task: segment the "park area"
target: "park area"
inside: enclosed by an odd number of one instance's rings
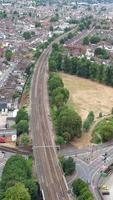
[[[64,74],[66,73],[60,73],[60,75],[64,83],[64,86],[69,90],[70,94],[69,102],[68,103],[79,113],[82,118],[83,122],[85,120],[87,116],[90,111],[93,111],[95,116],[95,121],[98,119],[99,115],[99,113],[103,113],[101,114],[104,115],[110,114],[113,106],[113,88],[90,80],[78,77],[74,75]],[[90,140],[92,139],[90,130],[88,133],[83,134],[81,138],[77,139],[75,138],[73,142],[72,142],[76,147],[81,148],[85,146],[91,145],[91,144]]]

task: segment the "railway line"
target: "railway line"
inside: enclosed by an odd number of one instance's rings
[[[37,178],[39,181],[41,190],[42,190],[43,199],[46,200],[69,200],[70,198],[68,192],[68,188],[66,184],[64,176],[60,167],[59,164],[57,156],[56,149],[54,141],[54,135],[53,128],[51,122],[48,117],[50,114],[49,106],[48,93],[47,83],[48,79],[48,57],[51,52],[51,44],[47,49],[46,48],[40,57],[38,63],[37,63],[35,72],[32,80],[31,97],[31,130],[33,138],[33,151],[35,159],[35,169],[37,173]]]

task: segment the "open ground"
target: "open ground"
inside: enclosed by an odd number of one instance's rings
[[[95,115],[96,118],[98,118],[100,112],[102,112],[103,115],[109,114],[110,113],[113,106],[113,88],[90,80],[78,77],[74,75],[64,74],[66,73],[60,73],[60,77],[61,76],[64,83],[65,87],[69,90],[70,94],[69,104],[73,106],[78,113],[79,113],[83,120],[86,118],[89,112],[89,111],[93,111]],[[83,135],[81,139],[75,139],[74,144],[79,147],[90,145],[91,134],[85,134],[87,135]]]

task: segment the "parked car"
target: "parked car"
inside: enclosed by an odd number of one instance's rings
[[[5,142],[5,137],[0,137],[0,143],[5,143],[6,141]]]

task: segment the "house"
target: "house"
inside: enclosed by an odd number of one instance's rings
[[[0,137],[4,137],[5,138],[5,142],[16,142],[17,137],[17,133],[16,129],[11,128],[7,129],[9,128],[1,128],[0,131]]]
[[[0,111],[6,112],[5,111],[7,108],[7,103],[3,101],[0,101]]]
[[[15,123],[15,117],[7,117],[6,120],[6,126],[7,128],[11,128]]]

